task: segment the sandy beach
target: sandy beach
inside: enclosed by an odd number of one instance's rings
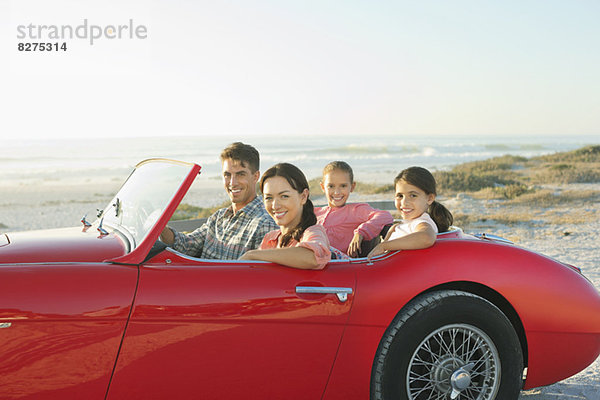
[[[600,251],[598,247],[600,232],[600,183],[540,184],[536,192],[549,194],[551,202],[545,204],[534,198],[529,200],[523,196],[512,199],[483,198],[476,193],[458,192],[438,197],[455,215],[459,226],[468,233],[488,232],[512,240],[515,244],[579,267],[595,286],[600,289]],[[88,214],[89,221],[95,219],[96,209],[104,207],[120,187],[121,182],[111,182],[70,185],[41,181],[39,184],[19,185],[4,187],[0,205],[0,232],[5,232],[76,226],[83,215]],[[528,400],[600,399],[600,358],[585,370],[574,376],[553,385],[522,392],[520,398]],[[351,196],[352,201],[392,200],[389,194],[364,194],[356,193]],[[210,189],[210,196],[216,205],[226,198],[218,182],[213,182]],[[191,195],[189,202],[202,201],[202,197]],[[316,204],[323,200],[319,193],[313,196]]]

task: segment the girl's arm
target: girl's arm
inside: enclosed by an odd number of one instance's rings
[[[415,232],[399,238],[388,241],[391,230],[388,233],[385,240],[376,246],[369,254],[367,258],[370,262],[372,257],[382,254],[389,251],[423,249],[431,246],[435,243],[436,237],[436,233],[432,227],[427,223],[420,223],[416,228]]]
[[[393,217],[389,212],[376,209],[365,203],[358,203],[352,212],[354,213],[355,221],[359,224],[354,231],[354,234],[352,239],[348,246],[347,253],[350,257],[358,257],[361,250],[362,241],[365,239],[370,240],[376,237],[382,230],[384,226],[393,223]]]
[[[259,250],[251,250],[245,253],[240,259],[249,260],[268,261],[295,268],[304,269],[319,269],[323,267],[319,265],[313,251],[304,247],[287,247],[285,248],[278,248]]]
[[[382,242],[385,241],[389,240],[389,238],[396,228],[400,223],[394,223],[390,228],[387,233],[385,237]]]
[[[347,254],[351,257],[358,257],[361,250],[361,245],[365,237],[365,236],[359,232],[365,232],[365,228],[371,237],[367,237],[367,240],[371,240],[380,233],[384,226],[393,223],[393,218],[389,212],[372,209],[375,211],[369,215],[375,216],[374,220],[368,220],[359,226],[356,230],[347,250]],[[386,240],[394,229],[397,224],[393,224],[388,231],[384,240]]]
[[[361,245],[364,238],[360,233],[354,233],[354,235],[350,243],[349,244],[347,251],[347,255],[351,257],[358,257],[359,253],[361,249]]]
[[[379,234],[385,225],[393,224],[394,220],[390,212],[376,209],[365,203],[359,203],[354,210],[355,215],[360,223],[353,233],[362,235],[365,240],[370,240]]]

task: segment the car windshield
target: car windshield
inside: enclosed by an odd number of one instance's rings
[[[189,173],[193,164],[161,159],[152,159],[139,163],[116,195],[102,213],[100,217],[103,227],[110,227],[125,235],[131,242],[131,250],[141,243],[165,210],[186,177]]]

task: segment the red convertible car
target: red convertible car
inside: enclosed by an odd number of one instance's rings
[[[458,230],[440,235],[433,248],[396,252],[373,259],[332,260],[324,270],[299,270],[265,262],[208,260],[186,256],[156,241],[201,168],[195,164],[155,159],[140,163],[95,223],[73,228],[1,234],[0,239],[0,399],[328,399],[517,399],[520,390],[554,383],[579,372],[595,360],[600,352],[600,294],[577,268],[491,237],[475,238]]]

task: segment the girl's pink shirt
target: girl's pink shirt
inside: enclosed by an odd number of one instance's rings
[[[347,253],[349,245],[355,233],[359,233],[363,236],[365,240],[371,240],[380,233],[384,226],[393,223],[393,217],[389,212],[375,209],[365,203],[348,203],[342,207],[315,207],[315,213],[317,217],[317,223],[325,227],[331,245],[345,253]]]
[[[306,228],[299,242],[293,239],[289,243],[287,247],[304,247],[314,252],[318,265],[317,269],[322,269],[331,259],[331,254],[329,241],[324,227],[320,225],[314,225]],[[278,239],[281,234],[281,230],[275,230],[267,233],[263,239],[259,249],[266,249],[277,248]]]

